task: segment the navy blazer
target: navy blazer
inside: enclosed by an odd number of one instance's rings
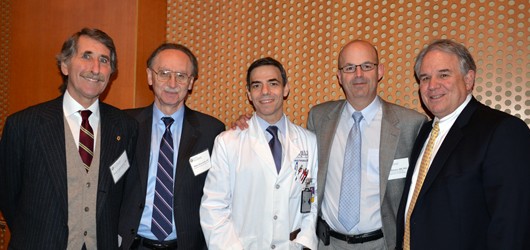
[[[472,98],[454,123],[434,157],[411,216],[411,249],[530,249],[530,131],[527,124],[515,117],[500,111],[489,108]],[[432,128],[432,121],[422,127],[412,152],[410,166],[406,179],[405,187],[398,213],[397,250],[402,248],[404,229],[405,207],[410,188],[414,167],[424,144]]]
[[[178,154],[175,177],[174,194],[174,212],[177,234],[177,241],[179,249],[205,249],[206,245],[200,224],[199,215],[199,209],[203,192],[203,188],[207,172],[195,176],[188,161],[191,157],[208,149],[211,155],[214,141],[217,135],[225,130],[225,125],[217,119],[184,106],[184,112],[183,125]],[[132,191],[125,197],[121,214],[119,231],[123,238],[122,249],[129,249],[136,235],[144,208],[146,193],[149,164],[153,113],[153,105],[142,108],[128,110],[126,111],[139,122],[139,132],[135,162],[131,173],[137,181],[130,187]]]
[[[11,232],[10,249],[66,249],[68,236],[68,214],[65,127],[63,109],[63,96],[55,99],[23,110],[12,115],[7,119],[0,144],[0,206]],[[100,118],[101,147],[96,212],[97,234],[97,249],[118,249],[118,219],[127,173],[115,184],[109,168],[125,151],[131,163],[136,140],[137,123],[124,112],[100,101]]]

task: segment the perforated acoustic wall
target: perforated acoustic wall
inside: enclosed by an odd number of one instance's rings
[[[187,103],[191,107],[219,118],[227,124],[237,119],[240,114],[252,112],[252,108],[247,99],[244,86],[247,66],[254,60],[266,56],[271,56],[283,63],[286,68],[292,91],[286,102],[286,112],[292,121],[305,126],[308,110],[315,104],[344,97],[336,78],[338,52],[343,45],[352,39],[364,39],[376,45],[380,54],[380,62],[385,65],[386,71],[377,91],[385,99],[423,112],[419,99],[413,68],[414,58],[421,49],[434,39],[449,38],[461,43],[469,48],[479,66],[474,92],[477,99],[490,106],[517,116],[530,125],[530,13],[528,0],[470,1],[466,0],[440,1],[415,0],[377,1],[354,0],[346,1],[275,1],[271,0],[249,1],[182,1],[168,0],[167,41],[185,44],[199,57],[200,76]]]

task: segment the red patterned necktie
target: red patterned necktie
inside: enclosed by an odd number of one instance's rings
[[[82,121],[80,129],[79,142],[79,153],[84,164],[84,167],[87,173],[88,172],[93,158],[94,141],[94,137],[93,130],[89,123],[88,119],[92,112],[89,110],[83,110],[79,111],[82,117]]]

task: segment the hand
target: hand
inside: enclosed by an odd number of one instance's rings
[[[246,129],[248,128],[248,124],[247,122],[252,116],[252,114],[244,114],[240,116],[239,119],[234,122],[232,122],[231,127],[231,129],[236,129],[236,127],[242,130]]]

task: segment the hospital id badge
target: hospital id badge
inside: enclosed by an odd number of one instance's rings
[[[309,213],[311,210],[311,203],[312,193],[310,189],[309,188],[305,188],[302,192],[301,199],[301,203],[300,212],[303,213]]]

